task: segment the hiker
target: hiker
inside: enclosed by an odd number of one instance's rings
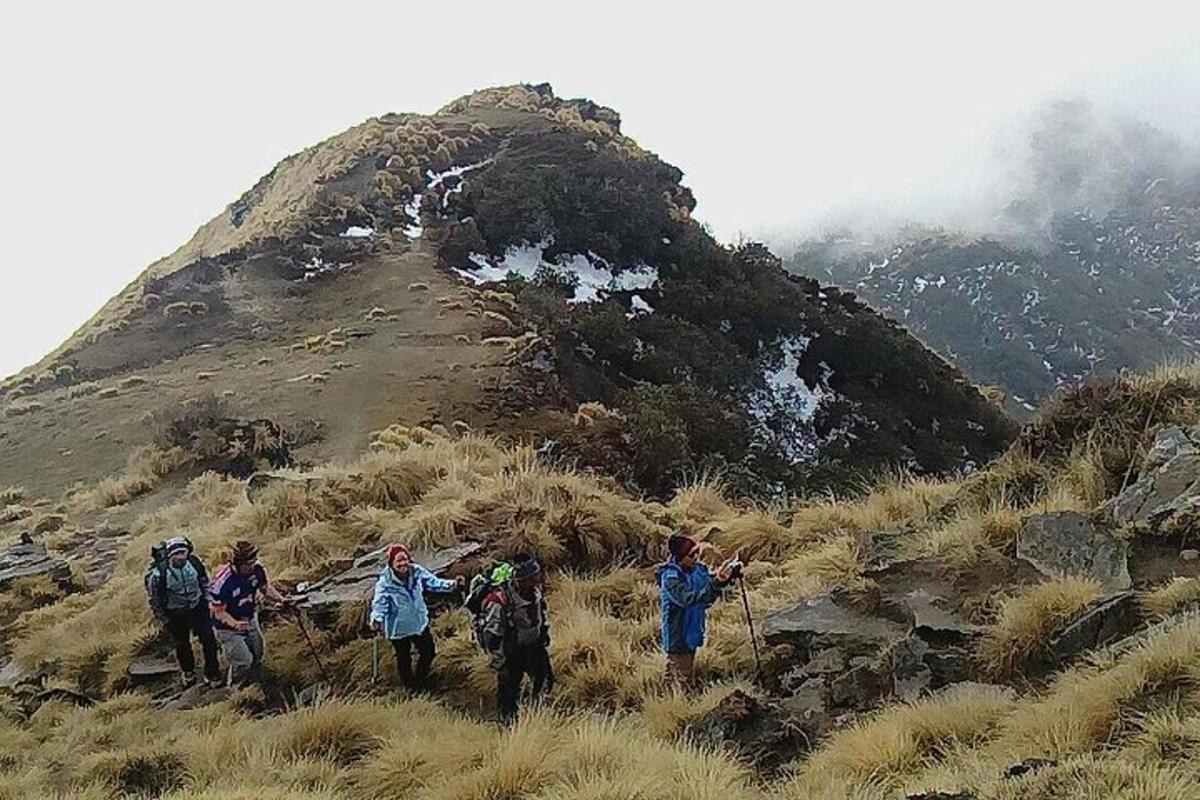
[[[370,614],[370,625],[374,633],[382,632],[391,643],[401,681],[413,693],[425,688],[436,651],[430,627],[430,616],[424,596],[425,592],[446,594],[464,588],[465,582],[462,577],[452,580],[439,578],[421,565],[413,563],[410,552],[405,545],[395,544],[388,548],[387,561],[375,585]],[[415,645],[417,652],[417,666],[414,674],[412,663],[412,649]]]
[[[714,575],[700,560],[700,545],[695,539],[681,535],[671,535],[668,541],[669,559],[658,568],[657,577],[661,592],[662,647],[666,655],[666,679],[668,684],[681,687],[693,684],[695,653],[704,643],[707,609],[737,576],[739,562],[736,555],[722,564]]]
[[[263,658],[263,640],[257,612],[259,593],[284,606],[291,604],[269,581],[265,569],[258,561],[258,549],[251,542],[240,540],[235,545],[230,562],[223,565],[214,578],[210,587],[211,606],[217,637],[229,663],[232,684],[240,686],[251,685],[259,680]]]
[[[152,563],[144,578],[151,608],[155,617],[167,630],[173,641],[184,688],[195,684],[195,660],[190,638],[194,634],[203,651],[206,683],[211,687],[219,686],[222,682],[208,598],[209,584],[207,572],[201,560],[195,555],[190,541],[184,537],[173,537],[152,548]]]
[[[528,675],[532,681],[532,695],[535,700],[553,687],[554,677],[548,651],[550,638],[541,566],[532,555],[524,554],[514,558],[511,563],[501,563],[493,570],[489,588],[481,603],[477,633],[480,643],[488,654],[491,666],[497,670],[498,711],[502,720],[508,722],[516,718],[523,679]]]

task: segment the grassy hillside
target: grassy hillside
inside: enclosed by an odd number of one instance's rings
[[[0,592],[5,655],[46,673],[45,684],[82,692],[99,703],[81,710],[54,699],[31,708],[21,695],[5,695],[0,796],[110,797],[122,792],[184,797],[479,797],[898,797],[936,789],[980,798],[1193,797],[1200,782],[1192,763],[1200,634],[1189,608],[1200,596],[1200,566],[1180,559],[1191,511],[1166,526],[1124,528],[1142,632],[1045,672],[1041,648],[1101,591],[1086,581],[1042,577],[1015,556],[1023,519],[1049,511],[1093,511],[1143,474],[1150,444],[1162,426],[1200,424],[1200,375],[1192,367],[1080,386],[1052,401],[1008,453],[972,476],[948,481],[898,476],[860,496],[760,507],[738,504],[714,481],[682,488],[665,504],[636,499],[602,475],[585,474],[486,438],[396,425],[377,433],[371,450],[354,462],[315,469],[248,501],[243,482],[208,472],[160,508],[140,516],[109,583],[80,591],[22,583]],[[438,691],[428,699],[404,699],[370,683],[370,642],[360,634],[363,606],[350,603],[331,618],[314,618],[314,636],[335,686],[294,706],[279,701],[321,680],[294,620],[279,617],[270,624],[267,693],[245,692],[207,708],[185,712],[155,710],[148,689],[132,686],[126,667],[137,658],[166,651],[138,587],[146,546],[166,532],[186,532],[212,561],[240,536],[263,543],[263,559],[285,586],[335,573],[356,553],[394,539],[423,547],[478,540],[491,553],[533,549],[550,568],[551,654],[560,680],[550,707],[529,714],[512,730],[491,724],[492,674],[468,636],[463,612],[446,606],[436,616]],[[711,687],[700,696],[664,691],[652,568],[672,530],[696,534],[722,554],[740,550],[747,559],[748,600],[756,619],[831,590],[867,614],[880,613],[899,592],[934,585],[982,632],[970,655],[974,679],[899,705],[886,697],[841,717],[783,774],[753,770],[729,752],[698,748],[684,729],[737,688],[789,703],[786,676],[799,654],[786,643],[766,648],[763,682],[753,687],[753,658],[736,597],[716,604],[699,667]],[[67,503],[57,531],[46,536],[53,551],[79,556],[77,522],[97,497],[84,494]],[[582,410],[577,425],[594,425],[599,409]],[[12,541],[23,522],[4,527],[4,542]],[[879,570],[880,540],[893,567]]]

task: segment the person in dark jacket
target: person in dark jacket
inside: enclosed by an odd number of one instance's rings
[[[669,685],[684,686],[694,683],[694,664],[696,651],[704,644],[707,610],[734,578],[730,565],[736,563],[736,555],[721,565],[714,575],[700,560],[700,547],[698,542],[688,536],[672,535],[668,541],[669,559],[656,571],[661,594],[662,648],[666,655],[666,678]]]
[[[535,699],[550,691],[553,686],[554,678],[548,650],[550,637],[542,570],[535,557],[524,553],[497,567],[492,576],[492,586],[483,600],[478,633],[480,643],[488,654],[491,666],[497,670],[497,704],[501,721],[510,722],[516,718],[523,680],[527,676],[532,680],[532,695]]]
[[[192,634],[200,642],[204,657],[205,677],[209,686],[219,686],[221,682],[217,645],[212,623],[208,599],[209,583],[207,572],[201,560],[192,553],[190,543],[181,536],[165,541],[165,561],[151,570],[147,577],[147,586],[152,612],[164,626],[172,638],[184,686],[195,684],[195,660],[191,642]]]
[[[439,578],[421,565],[413,563],[408,547],[396,543],[388,549],[387,564],[381,572],[375,586],[370,616],[371,629],[376,633],[382,632],[392,644],[400,678],[409,690],[415,692],[425,688],[435,653],[435,645],[430,629],[430,616],[424,596],[426,592],[445,594],[463,589],[464,579],[451,580]],[[415,645],[418,657],[415,675],[412,663],[412,650]]]

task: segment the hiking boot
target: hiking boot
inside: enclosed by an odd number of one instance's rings
[[[224,687],[225,681],[219,677],[206,677],[205,680],[206,687],[209,689],[215,689]]]
[[[181,683],[184,689],[193,686],[196,682],[196,676],[194,672],[185,672],[181,674]]]

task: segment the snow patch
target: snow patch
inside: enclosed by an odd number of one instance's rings
[[[342,238],[365,238],[373,236],[375,233],[374,229],[370,227],[354,226],[350,226],[338,236]]]
[[[455,269],[456,273],[476,284],[500,281],[513,274],[529,280],[542,268],[573,278],[576,284],[574,295],[568,302],[575,304],[597,302],[606,298],[610,292],[647,290],[656,286],[659,277],[656,269],[642,263],[626,268],[615,268],[595,253],[567,255],[559,255],[554,262],[546,260],[544,254],[550,243],[545,242],[535,245],[527,244],[509,247],[502,258],[498,260],[475,252],[468,257],[474,269]],[[638,298],[651,311],[650,306]]]
[[[428,169],[426,175],[428,180],[423,191],[414,194],[411,200],[405,206],[405,213],[413,221],[403,229],[405,234],[409,239],[419,239],[423,234],[423,227],[421,219],[421,204],[425,194],[442,186],[446,179],[452,177],[460,178],[469,172],[477,170],[491,164],[494,159],[490,157],[472,164],[452,167],[440,173]],[[461,193],[465,182],[461,180],[448,191],[442,201],[442,208],[447,207],[449,195]]]
[[[914,277],[915,294],[921,294],[930,286],[937,288],[941,288],[945,286],[946,280],[944,275],[940,275],[936,281],[928,279],[923,276],[918,276]]]
[[[633,294],[630,300],[631,311],[626,314],[627,318],[632,318],[638,316],[643,316],[653,313],[653,309],[639,294]]]
[[[778,367],[763,370],[765,388],[752,393],[748,401],[749,411],[757,422],[760,437],[775,442],[794,464],[814,459],[821,443],[812,428],[811,422],[822,403],[838,395],[827,384],[834,371],[825,363],[820,364],[821,374],[815,386],[809,386],[799,374],[800,360],[813,338],[795,334],[780,341],[779,346],[782,353],[782,361]]]

